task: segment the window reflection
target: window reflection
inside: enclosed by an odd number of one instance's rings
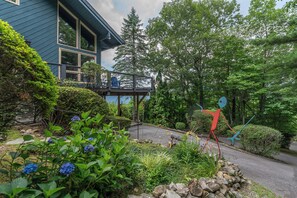
[[[82,25],[81,26],[81,48],[86,50],[95,51],[95,36],[86,28]]]
[[[77,33],[76,35],[77,26],[77,22],[75,18],[70,15],[67,11],[62,8],[64,7],[59,6],[59,43],[71,46],[76,47],[76,40]]]

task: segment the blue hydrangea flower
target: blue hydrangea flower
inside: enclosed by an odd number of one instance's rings
[[[87,139],[90,141],[93,141],[95,139],[91,137]]]
[[[31,163],[27,165],[26,165],[23,170],[22,172],[26,174],[30,174],[31,173],[36,172],[38,167],[37,164]]]
[[[73,122],[78,121],[80,121],[80,117],[79,116],[75,116],[71,118],[72,123]]]
[[[85,153],[89,152],[93,152],[95,148],[94,147],[94,146],[90,144],[84,147],[84,151]]]
[[[53,139],[51,138],[49,138],[47,142],[50,144],[54,143]]]
[[[62,164],[62,166],[60,168],[59,172],[64,175],[68,176],[73,172],[75,168],[74,164],[73,164],[69,162]]]
[[[68,139],[65,137],[63,137],[63,140],[66,141]]]

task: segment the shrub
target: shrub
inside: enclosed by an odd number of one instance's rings
[[[0,160],[0,164],[5,166],[6,170],[1,170],[1,172],[10,176],[11,180],[22,177],[28,180],[27,185],[22,186],[22,190],[31,189],[39,190],[53,182],[51,192],[55,193],[54,189],[58,188],[60,195],[65,195],[68,193],[73,197],[78,197],[83,191],[98,192],[96,198],[100,193],[100,197],[111,197],[110,194],[125,189],[132,184],[133,178],[137,171],[137,165],[135,159],[127,148],[127,145],[129,141],[125,131],[115,131],[111,125],[103,124],[103,116],[97,115],[94,117],[89,117],[89,113],[83,113],[80,119],[74,119],[71,123],[71,128],[73,135],[66,138],[59,138],[52,136],[52,127],[45,131],[45,135],[47,139],[43,141],[36,141],[23,145],[15,152],[10,152],[5,158]],[[26,135],[23,140],[31,140],[33,137]],[[2,189],[6,187],[0,185],[0,194],[3,193]],[[28,156],[34,153],[34,159]],[[58,193],[51,197],[59,197]],[[7,162],[11,165],[7,167]],[[32,198],[37,196],[28,196]]]
[[[186,126],[186,124],[182,122],[178,122],[175,124],[175,128],[179,130],[185,130]]]
[[[115,126],[119,127],[117,128],[120,129],[128,129],[131,124],[132,121],[129,119],[125,117],[115,116],[109,116],[106,118],[107,122],[113,122]]]
[[[70,120],[73,116],[81,114],[82,112],[86,112],[90,110],[90,115],[94,116],[95,114],[107,115],[109,114],[109,110],[107,102],[100,96],[96,93],[88,89],[83,88],[69,87],[59,87],[59,97],[57,103],[56,110],[53,116],[53,121],[57,124],[64,124],[62,125],[68,124]]]
[[[213,117],[210,115],[206,113],[199,111],[201,110],[195,110],[189,121],[190,128],[193,132],[200,133],[208,133],[210,130],[212,122]],[[218,123],[217,128],[215,132],[220,134],[224,133],[227,129],[228,127],[225,122],[224,120],[226,119],[222,112],[221,113]]]
[[[248,125],[241,133],[240,137],[242,148],[253,153],[259,154],[265,156],[271,156],[274,154],[278,153],[281,145],[282,135],[279,131],[276,130],[269,127],[258,125]],[[233,130],[239,131],[240,130],[242,126],[237,126],[233,128],[235,129]]]
[[[7,23],[0,19],[0,80],[1,78],[0,89],[1,94],[0,99],[0,131],[2,131],[12,123],[17,113],[20,113],[24,106],[28,106],[34,111],[34,118],[40,116],[47,117],[55,106],[58,94],[55,77],[46,63],[42,61],[42,60],[38,53],[27,45],[23,36],[18,33]],[[21,107],[19,104],[25,104]]]

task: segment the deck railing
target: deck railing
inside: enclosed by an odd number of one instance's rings
[[[61,84],[69,84],[80,87],[85,87],[110,91],[117,90],[123,90],[132,91],[136,92],[141,90],[144,91],[152,91],[154,88],[153,77],[144,76],[133,74],[103,70],[101,73],[91,76],[86,75],[81,71],[81,67],[70,65],[63,64],[47,63],[51,68],[56,67],[59,80],[61,81]]]

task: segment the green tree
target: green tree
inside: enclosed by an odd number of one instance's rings
[[[148,59],[155,72],[161,72],[164,78],[167,79],[170,86],[175,87],[176,92],[183,96],[185,100],[190,106],[199,101],[200,105],[207,106],[209,102],[205,104],[206,98],[211,91],[207,89],[212,75],[215,71],[211,64],[216,46],[221,45],[222,34],[228,33],[225,29],[233,26],[240,17],[239,12],[239,7],[236,1],[209,1],[203,0],[199,1],[185,0],[176,0],[165,4],[161,11],[160,16],[150,21],[147,31],[149,37],[150,49]]]
[[[125,40],[126,44],[121,46],[116,49],[116,55],[114,59],[116,63],[113,67],[115,71],[125,72],[129,73],[138,74],[142,74],[142,75],[146,72],[146,68],[144,62],[144,58],[147,51],[146,41],[146,37],[143,30],[141,21],[134,8],[133,7],[128,15],[128,19],[124,19],[123,27],[122,28],[121,37]]]

